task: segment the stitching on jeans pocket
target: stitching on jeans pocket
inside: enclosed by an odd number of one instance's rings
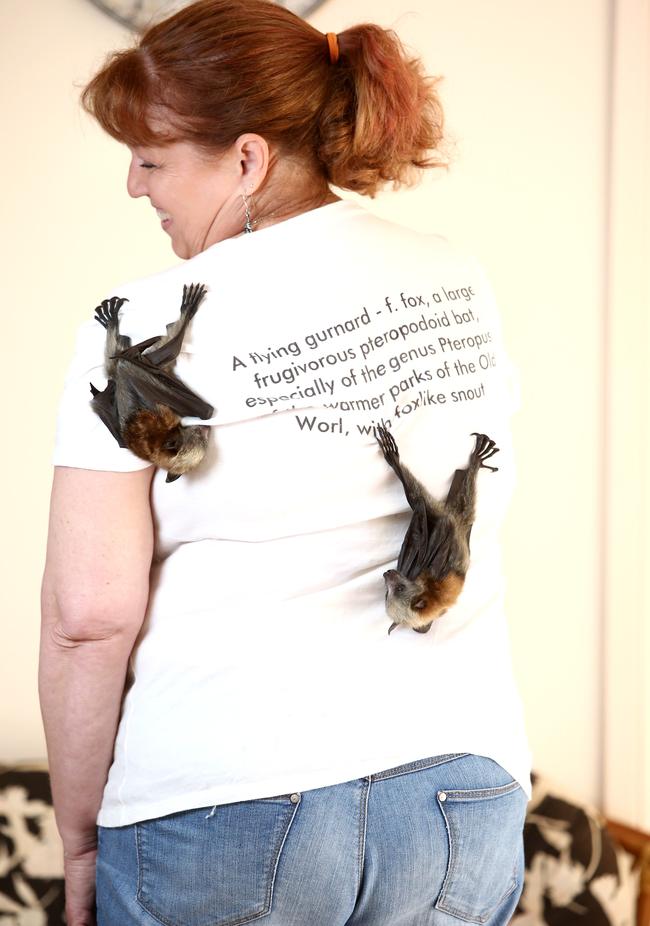
[[[520,852],[527,797],[516,780],[498,787],[479,789],[439,791],[437,795],[438,806],[444,819],[448,838],[448,864],[441,891],[435,903],[436,908],[465,921],[478,924],[485,924],[495,911],[517,888],[516,869]]]
[[[300,802],[293,803],[289,796],[219,805],[213,815],[206,815],[207,808],[199,808],[135,824],[138,855],[138,874],[137,903],[150,915],[165,926],[186,926],[190,922],[195,926],[241,926],[267,914],[271,908],[278,862]]]

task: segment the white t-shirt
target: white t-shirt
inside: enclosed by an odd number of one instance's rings
[[[148,611],[131,659],[129,681],[98,824],[117,826],[182,810],[333,785],[428,756],[456,752],[483,754],[502,764],[530,795],[530,757],[518,694],[512,676],[503,594],[499,529],[515,481],[508,419],[517,401],[491,289],[477,261],[440,239],[381,220],[351,201],[339,201],[241,237],[225,240],[172,269],[118,288],[114,295],[126,296],[120,329],[137,341],[162,333],[178,315],[184,283],[204,283],[209,291],[187,333],[175,372],[216,409],[208,452],[198,469],[169,484],[159,470],[151,488],[157,534]],[[404,462],[435,497],[445,498],[455,469],[466,467],[476,431],[490,435],[501,449],[491,461],[499,472],[480,471],[470,567],[459,601],[423,635],[401,626],[389,636],[382,574],[394,565],[411,515],[401,485],[381,454],[372,425],[389,424]],[[91,319],[81,327],[60,410],[54,464],[98,470],[130,471],[147,465],[119,445],[89,406],[89,382],[103,389],[104,328]]]

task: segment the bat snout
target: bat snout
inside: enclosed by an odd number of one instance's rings
[[[394,569],[391,569],[384,572],[383,577],[385,581],[387,589],[394,592],[402,586],[404,581],[402,577],[398,571]]]

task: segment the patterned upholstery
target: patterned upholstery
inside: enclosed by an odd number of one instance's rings
[[[9,926],[58,926],[64,923],[63,856],[62,846],[56,829],[47,766],[42,765],[0,766],[0,925]]]
[[[639,870],[631,871],[635,858],[616,844],[606,829],[605,819],[598,810],[568,796],[546,779],[534,773],[532,799],[528,806],[524,835],[526,862],[525,885],[512,926],[627,926],[635,926],[639,881]]]

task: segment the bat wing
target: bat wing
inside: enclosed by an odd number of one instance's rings
[[[132,345],[127,346],[127,348],[116,353],[112,359],[123,360],[123,359],[130,360],[137,359],[143,354],[146,349],[151,347],[161,340],[160,336],[155,336]],[[149,354],[148,356],[149,363],[151,362]]]
[[[413,512],[410,523],[404,538],[397,562],[397,571],[402,575],[408,578],[413,579],[422,571],[420,567],[423,553],[427,548],[428,540],[428,532],[426,510],[424,502],[420,500],[420,503],[416,503]]]
[[[425,570],[435,578],[447,575],[457,556],[454,527],[449,518],[443,515],[438,515],[428,510],[423,500],[418,500],[415,506],[412,518],[401,548],[396,570],[406,577],[413,580]]]
[[[111,379],[104,390],[100,392],[91,384],[92,397],[91,402],[92,407],[121,447],[126,447],[121,435],[119,424],[119,420],[115,398],[115,382]]]
[[[212,417],[214,410],[212,406],[204,400],[173,374],[160,369],[151,363],[142,355],[123,356],[120,357],[121,374],[128,378],[129,388],[133,395],[134,404],[143,407],[154,408],[158,405],[166,405],[179,416],[195,416],[203,419]]]
[[[165,367],[172,364],[176,359],[181,350],[185,329],[181,329],[173,337],[168,340],[163,339],[163,343],[159,346],[148,349],[145,355],[147,360],[154,365]],[[156,341],[162,340],[157,337]],[[149,348],[148,343],[145,348]]]
[[[147,360],[154,365],[164,366],[173,362],[177,357],[182,345],[182,334],[165,342],[159,347],[150,349],[146,355]]]
[[[423,568],[435,578],[443,578],[452,570],[458,570],[459,545],[454,524],[449,517],[439,516],[429,526],[429,535]]]

